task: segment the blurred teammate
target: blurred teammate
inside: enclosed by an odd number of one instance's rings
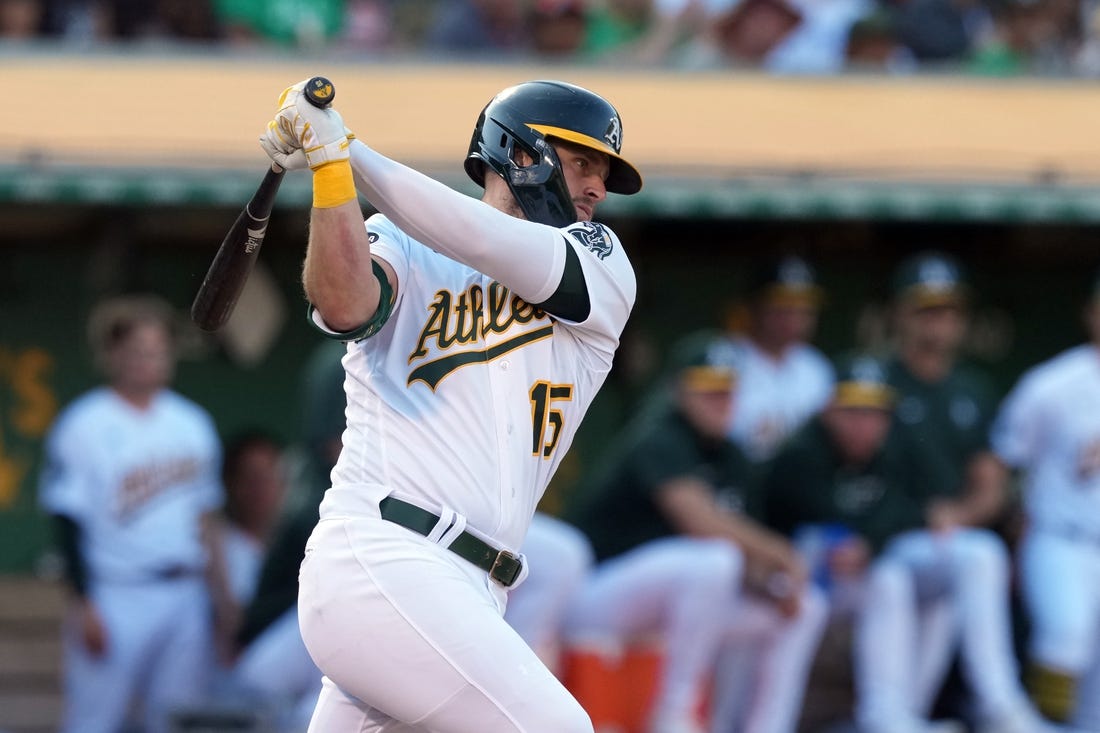
[[[245,432],[228,441],[224,450],[222,477],[225,493],[225,514],[227,521],[224,534],[223,547],[230,590],[236,604],[242,610],[251,601],[257,585],[263,557],[281,509],[286,492],[282,447],[275,437],[263,432]]]
[[[982,376],[958,363],[958,353],[966,331],[965,290],[958,264],[940,253],[921,253],[900,264],[895,279],[896,353],[889,365],[889,379],[897,394],[896,417],[925,449],[926,461],[938,461],[943,480],[927,483],[917,498],[923,509],[925,528],[908,531],[892,539],[870,569],[866,592],[875,601],[864,604],[857,627],[855,664],[858,722],[867,733],[904,733],[934,729],[925,720],[956,648],[975,708],[974,716],[981,731],[1003,733],[1033,733],[1043,727],[1020,684],[1012,645],[1009,612],[1009,561],[1003,541],[983,526],[992,522],[1003,508],[1006,473],[989,449],[988,430],[996,400]]]
[[[1008,465],[1025,471],[1024,504],[1027,518],[1025,535],[1018,550],[1023,596],[1030,623],[1029,655],[1031,666],[1028,675],[1033,697],[1042,712],[1053,720],[1070,721],[1087,730],[1100,731],[1099,688],[1079,689],[1081,680],[1100,678],[1100,448],[1100,282],[1098,278],[1083,313],[1090,341],[1064,352],[1025,373],[1004,402],[995,426],[993,443],[999,457]]]
[[[535,508],[608,371],[635,296],[635,275],[616,235],[591,219],[608,192],[634,193],[642,187],[639,173],[621,157],[622,120],[606,99],[563,82],[535,81],[508,88],[492,99],[475,124],[465,170],[485,190],[481,201],[464,196],[347,138],[343,121],[334,109],[317,110],[302,97],[303,83],[287,89],[261,143],[280,165],[313,169],[314,204],[303,276],[313,322],[325,335],[349,343],[345,359],[348,428],[302,567],[298,610],[303,640],[325,677],[311,731],[592,732],[588,715],[503,618],[507,590],[522,580],[527,568],[518,553]],[[364,224],[355,186],[381,213]]]
[[[171,310],[158,299],[132,296],[104,302],[93,311],[89,329],[92,346],[107,383],[78,397],[60,414],[48,437],[40,494],[41,506],[55,518],[73,599],[63,630],[65,708],[61,730],[69,733],[116,733],[123,728],[132,705],[141,700],[144,713],[143,729],[151,733],[167,733],[171,709],[201,699],[213,649],[212,617],[229,624],[231,608],[214,525],[224,497],[219,479],[220,442],[209,414],[170,388],[175,360]]]
[[[713,730],[788,733],[795,730],[808,669],[824,625],[825,606],[820,594],[807,586],[804,568],[790,542],[753,520],[747,510],[753,499],[749,466],[741,451],[725,437],[735,380],[732,350],[724,339],[698,335],[679,346],[670,371],[670,400],[666,408],[634,427],[590,488],[577,494],[581,503],[569,514],[589,536],[600,561],[568,614],[568,633],[579,639],[601,635],[626,643],[635,636],[659,631],[664,640],[664,663],[650,724],[651,733],[693,733],[704,729],[695,717],[700,695],[721,650],[754,649],[741,671],[752,685],[746,692],[731,678],[717,681]]]
[[[553,671],[557,672],[567,610],[575,595],[582,588],[594,562],[593,551],[587,538],[581,531],[567,522],[542,512],[535,512],[521,549],[533,568],[524,583],[509,593],[505,619],[539,655]]]
[[[809,342],[816,328],[822,294],[809,265],[800,257],[787,256],[768,260],[757,266],[749,286],[748,322],[746,333],[732,337],[738,352],[739,376],[729,435],[741,447],[752,462],[759,464],[771,458],[785,439],[825,405],[831,392],[833,379],[832,368],[827,358]]]
[[[330,473],[340,454],[345,421],[344,371],[341,360],[347,349],[340,342],[324,341],[312,353],[304,370],[301,398],[304,431],[302,456],[294,477],[294,490],[268,544],[259,571],[256,590],[246,609],[236,640],[241,652],[234,670],[234,681],[243,693],[268,710],[278,725],[289,731],[306,730],[321,687],[321,673],[306,650],[299,628],[297,602],[299,588],[298,574],[308,539],[318,520],[318,507],[330,481]]]

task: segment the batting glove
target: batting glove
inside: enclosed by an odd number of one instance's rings
[[[259,143],[271,160],[276,163],[285,170],[302,170],[310,167],[305,151],[287,142],[278,130],[277,122],[273,120],[268,123],[265,133],[259,137]],[[344,132],[348,141],[355,139],[354,133],[349,129],[345,127]]]
[[[279,108],[260,143],[276,163],[290,169],[301,167],[301,156],[295,156],[296,151],[304,152],[305,164],[313,170],[326,164],[350,159],[349,142],[344,123],[339,113],[331,107],[319,108],[310,103],[303,94],[306,79],[282,91],[279,101]]]

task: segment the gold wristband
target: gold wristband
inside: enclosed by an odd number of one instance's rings
[[[352,169],[348,160],[327,163],[316,168],[313,175],[313,207],[318,208],[332,208],[357,198]]]

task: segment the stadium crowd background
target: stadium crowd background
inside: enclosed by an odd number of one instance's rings
[[[1088,0],[446,0],[137,0],[1,0],[0,37],[7,44],[23,40],[50,40],[78,47],[107,42],[208,44],[224,43],[243,48],[271,46],[351,54],[443,54],[504,60],[509,56],[602,64],[658,65],[694,70],[757,66],[777,73],[825,74],[848,70],[866,70],[899,74],[947,69],[953,73],[988,75],[1042,74],[1093,76],[1100,74],[1100,3]]]

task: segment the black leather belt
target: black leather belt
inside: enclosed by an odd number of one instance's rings
[[[517,556],[507,550],[499,550],[464,530],[448,547],[451,551],[487,572],[492,579],[504,587],[511,587],[519,577],[522,567],[522,562]],[[432,512],[391,496],[381,500],[379,506],[382,518],[402,526],[424,536],[428,536],[438,524],[440,517]]]

